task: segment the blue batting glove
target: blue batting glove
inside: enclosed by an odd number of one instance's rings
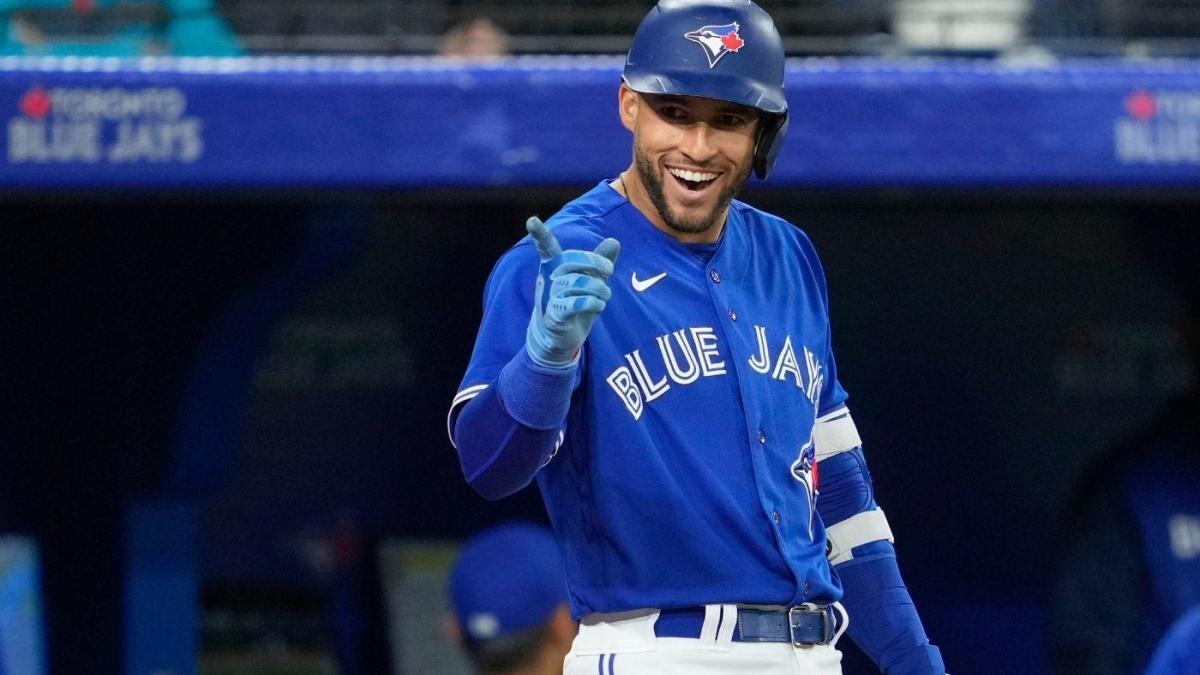
[[[605,239],[592,251],[572,249],[564,251],[554,235],[538,217],[530,217],[525,225],[536,246],[541,262],[536,285],[533,312],[527,333],[527,351],[534,362],[545,367],[562,369],[573,366],[578,360],[579,351],[593,324],[611,296],[607,281],[612,273],[620,248],[619,242],[611,238]]]

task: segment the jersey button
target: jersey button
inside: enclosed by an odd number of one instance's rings
[[[761,444],[765,445],[767,441],[766,435],[764,431],[760,429],[758,433],[758,439]]]
[[[781,518],[779,512],[775,510],[772,514],[772,518],[773,520],[776,524],[780,523]]]
[[[728,312],[729,317],[732,321],[736,321],[737,319],[737,313],[733,309],[729,309]]]
[[[715,268],[710,271],[710,277],[714,283],[718,283],[719,284],[721,280],[719,272]]]

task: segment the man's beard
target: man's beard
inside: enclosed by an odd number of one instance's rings
[[[698,234],[706,232],[716,225],[726,212],[727,207],[749,178],[749,166],[740,176],[736,176],[719,194],[712,210],[708,213],[697,218],[687,219],[671,211],[664,196],[662,178],[635,141],[634,146],[635,165],[639,177],[651,202],[667,227],[674,231],[685,234]]]

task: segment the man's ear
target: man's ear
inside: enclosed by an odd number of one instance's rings
[[[619,102],[619,112],[622,124],[630,132],[634,131],[635,122],[640,102],[640,95],[636,92],[631,90],[623,81],[618,92]]]

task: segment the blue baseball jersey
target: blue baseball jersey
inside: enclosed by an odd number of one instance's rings
[[[715,247],[685,246],[655,227],[619,193],[603,181],[546,221],[564,249],[592,249],[607,236],[621,241],[622,249],[609,283],[613,294],[584,343],[559,450],[535,475],[564,554],[574,615],[645,608],[675,608],[729,602],[784,605],[839,600],[842,588],[827,559],[826,531],[815,509],[823,422],[846,417],[846,393],[838,382],[832,348],[824,274],[810,240],[792,224],[740,202],[732,202],[722,237]],[[540,258],[528,237],[501,256],[486,285],[483,317],[472,357],[454,404],[460,406],[491,385],[524,345]]]

